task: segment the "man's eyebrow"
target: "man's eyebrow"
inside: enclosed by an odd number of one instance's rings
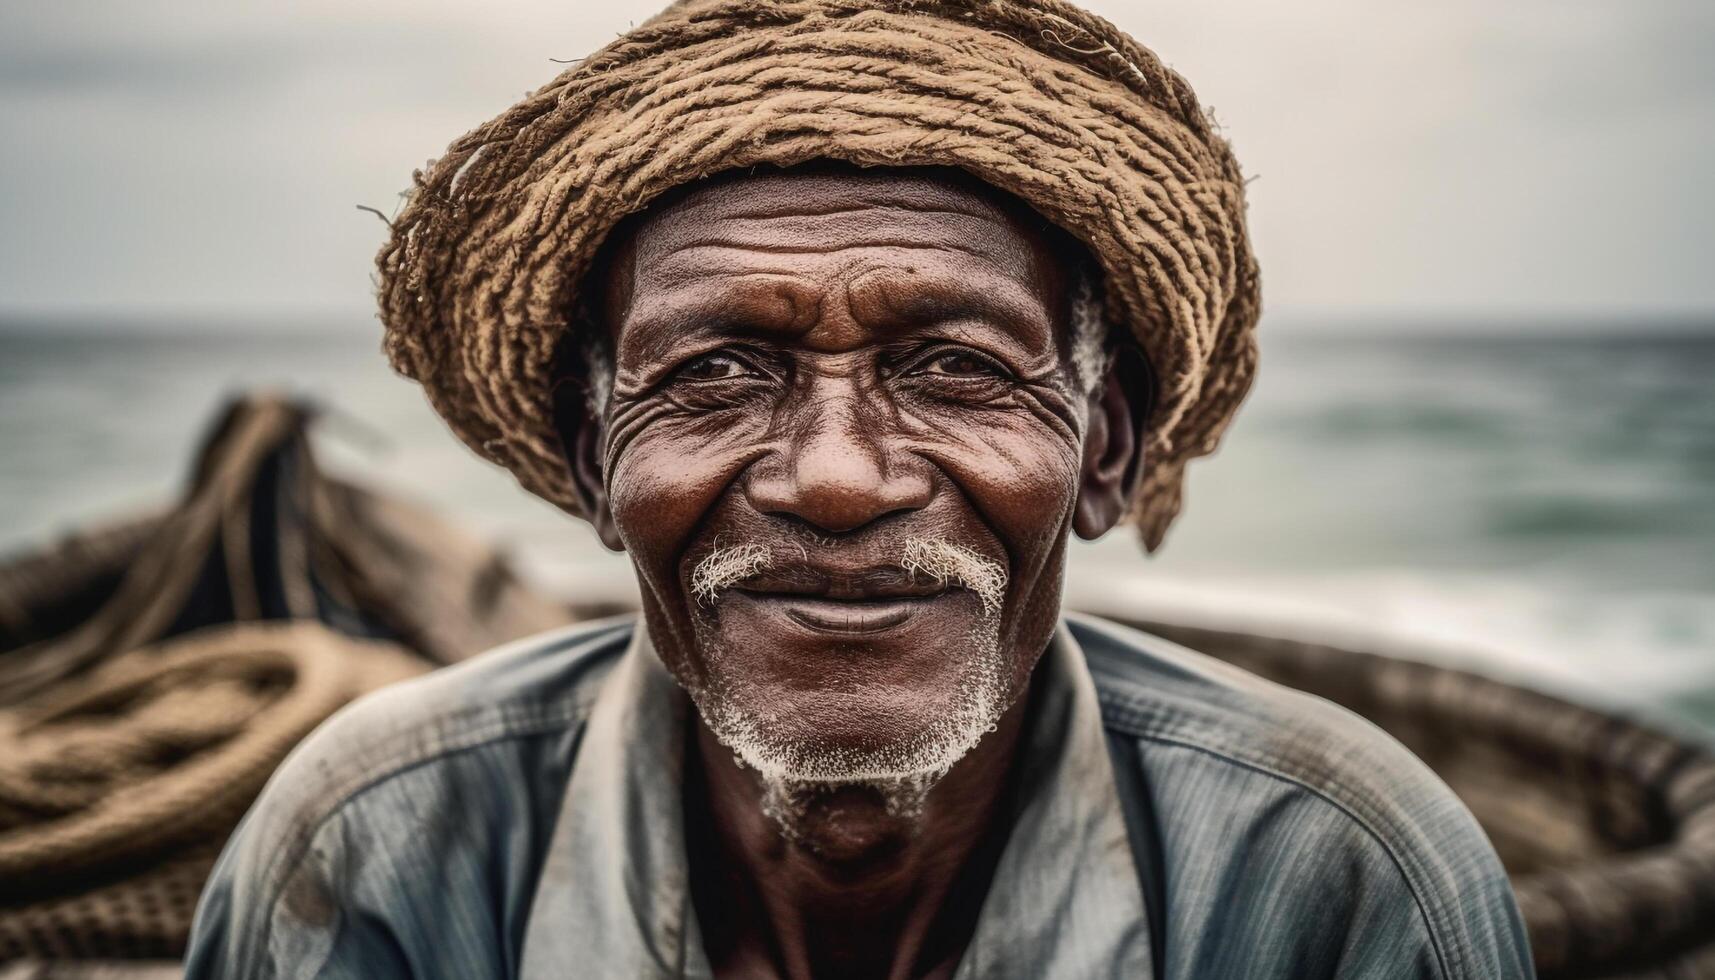
[[[675,278],[675,285],[654,293],[646,303],[635,305],[628,316],[625,334],[638,344],[636,352],[649,359],[668,356],[676,344],[691,335],[728,334],[758,336],[791,330],[802,322],[807,312],[799,307],[810,298],[787,289],[774,288],[799,277],[785,272],[711,270]],[[873,324],[908,329],[975,317],[1018,330],[1034,341],[1047,324],[1045,312],[1016,281],[998,272],[973,276],[914,276],[916,288],[902,294],[878,283],[874,287],[885,299],[880,310],[870,307],[868,319]],[[695,283],[719,279],[732,279],[732,288],[714,290],[689,288]],[[862,277],[852,283],[861,290]]]
[[[1015,280],[1003,275],[980,275],[975,277],[927,277],[918,279],[919,289],[908,292],[887,291],[885,304],[894,323],[905,326],[926,326],[974,315],[1005,325],[1026,329],[1032,334],[1049,324],[1047,317],[1049,311],[1032,301],[1032,294]]]
[[[644,338],[641,353],[651,358],[667,354],[675,343],[694,332],[736,332],[748,326],[750,333],[788,329],[804,315],[798,307],[803,298],[778,287],[794,277],[786,273],[746,271],[741,273],[723,270],[694,273],[675,278],[676,286],[653,292],[647,302],[633,305],[626,318],[625,335]],[[733,288],[714,291],[684,287],[714,279],[732,279]]]

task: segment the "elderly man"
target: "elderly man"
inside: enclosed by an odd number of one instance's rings
[[[1135,522],[1153,550],[1177,509],[1184,462],[1212,449],[1252,377],[1257,294],[1237,167],[1182,80],[1109,24],[1055,0],[700,0],[673,6],[458,143],[420,181],[379,262],[390,352],[465,440],[631,556],[643,614],[533,639],[361,702],[316,733],[281,770],[229,846],[203,899],[188,966],[192,977],[808,977],[1507,978],[1531,975],[1523,931],[1499,862],[1467,811],[1406,751],[1356,718],[1135,631],[1059,613],[1067,542]]]

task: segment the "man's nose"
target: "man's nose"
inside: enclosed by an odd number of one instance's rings
[[[751,504],[761,513],[795,518],[829,534],[855,530],[891,514],[919,509],[929,504],[933,486],[926,461],[914,454],[889,448],[893,440],[880,410],[867,411],[859,397],[823,397],[818,405],[805,408],[814,415],[802,421],[780,451],[752,466],[745,488]]]

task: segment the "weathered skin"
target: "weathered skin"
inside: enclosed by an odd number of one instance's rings
[[[880,792],[857,785],[817,793],[787,835],[763,810],[763,786],[700,722],[688,755],[688,841],[699,918],[716,972],[729,976],[949,976],[967,940],[1003,828],[991,819],[1006,784],[1032,671],[1056,624],[1068,534],[1097,537],[1120,520],[1139,476],[1138,407],[1111,373],[1091,392],[1082,391],[1068,362],[1067,273],[1033,218],[960,182],[912,171],[756,175],[717,183],[652,211],[615,244],[602,314],[615,341],[614,390],[604,412],[563,433],[596,529],[609,546],[629,552],[638,573],[646,622],[665,665],[693,692],[712,681],[818,747],[874,747],[924,728],[954,699],[981,608],[975,593],[902,576],[893,564],[908,535],[940,536],[1002,564],[1010,575],[998,622],[1011,706],[992,730],[930,790],[920,813],[890,812]],[[710,609],[691,596],[690,569],[713,549],[736,541],[792,550],[800,561],[748,582]]]

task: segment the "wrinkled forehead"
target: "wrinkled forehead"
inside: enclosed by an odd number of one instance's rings
[[[1063,294],[1068,264],[1075,260],[1069,239],[1019,202],[961,173],[937,170],[859,170],[855,168],[727,175],[684,190],[625,223],[609,244],[606,308],[622,316],[637,289],[662,288],[695,277],[789,271],[833,273],[858,264],[901,263],[927,276],[1021,286],[1053,303]]]

